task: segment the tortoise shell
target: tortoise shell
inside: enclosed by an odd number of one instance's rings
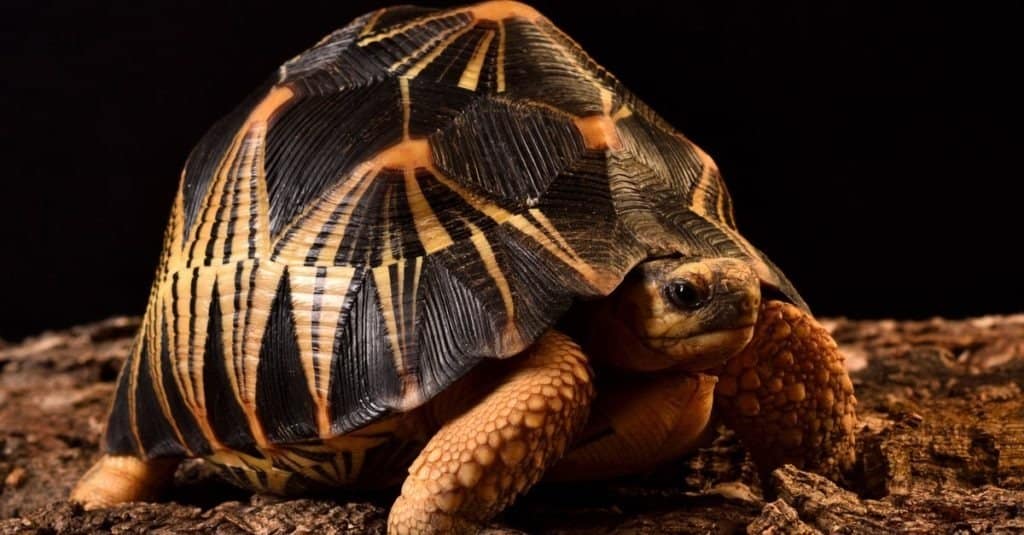
[[[105,438],[107,452],[147,457],[203,455],[226,449],[242,451],[341,435],[389,414],[418,407],[484,359],[514,356],[552,326],[575,300],[606,296],[643,259],[666,254],[729,256],[748,260],[765,282],[802,303],[783,275],[736,231],[730,198],[712,160],[655,114],[557,28],[531,8],[512,2],[492,2],[458,9],[392,8],[364,15],[280,67],[268,82],[203,137],[186,162],[140,333],[121,374]]]

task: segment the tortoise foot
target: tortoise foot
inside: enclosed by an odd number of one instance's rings
[[[429,510],[423,507],[416,500],[405,497],[403,489],[403,495],[399,497],[393,505],[388,520],[388,535],[454,534],[474,534],[483,531],[483,524],[460,515],[449,513],[439,509]]]
[[[727,424],[737,432],[764,473],[787,463],[839,480],[853,467],[855,452],[856,401],[851,381],[835,341],[814,318],[793,305],[778,301],[770,301],[764,304],[751,344],[727,363],[718,383],[715,402]]]
[[[121,503],[135,501],[148,501],[157,497],[172,481],[174,472],[180,459],[155,459],[146,461],[130,456],[104,455],[82,478],[71,492],[70,500],[81,503],[87,509],[96,509],[109,507]]]
[[[464,410],[456,413],[431,439],[411,466],[399,497],[393,506],[388,521],[388,532],[394,534],[445,533],[474,533],[538,480],[553,462],[560,458],[587,418],[593,393],[591,372],[579,347],[566,336],[556,332],[548,332],[524,354],[502,363],[508,367],[497,386],[480,396],[464,396]]]

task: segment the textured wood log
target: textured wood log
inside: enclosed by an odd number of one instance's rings
[[[595,485],[548,485],[539,487],[502,516],[492,528],[493,533],[685,532],[746,533],[1004,533],[1024,530],[1024,315],[955,321],[937,320],[914,322],[833,320],[825,322],[846,354],[860,401],[858,475],[846,490],[819,476],[788,467],[777,469],[763,486],[745,452],[730,431],[722,430],[714,442],[691,457],[646,477]],[[187,462],[177,473],[175,489],[163,503],[131,504],[108,510],[87,512],[63,499],[97,453],[97,443],[119,365],[127,352],[137,319],[118,318],[39,336],[18,344],[0,343],[0,533],[182,532],[251,533],[380,533],[393,492],[344,494],[288,501],[251,496],[219,481],[200,461]]]

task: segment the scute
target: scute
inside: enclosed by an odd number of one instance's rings
[[[256,443],[248,426],[237,424],[246,421],[246,416],[231,386],[227,368],[228,364],[224,350],[221,333],[225,332],[222,325],[223,317],[221,313],[218,288],[215,283],[211,296],[208,316],[207,333],[203,356],[203,375],[204,397],[207,406],[216,409],[209,412],[209,421],[213,433],[221,443],[235,450],[251,454],[257,454],[254,448]],[[139,392],[143,391],[145,381],[140,381]],[[142,359],[143,367],[148,359]],[[161,419],[150,419],[156,421]]]
[[[446,175],[467,184],[491,198],[496,198],[508,204],[535,204],[555,177],[584,153],[583,139],[568,116],[508,100],[488,99],[481,100],[461,114],[447,126],[430,137],[434,158],[440,171]]]
[[[236,133],[243,125],[250,110],[265,97],[274,80],[269,80],[251,93],[234,111],[217,121],[205,134],[190,154],[185,165],[180,186],[183,204],[184,229],[179,229],[187,239],[201,208],[201,203],[206,196],[211,182],[210,178],[218,172],[218,168],[222,163],[224,153],[228,151]]]
[[[278,444],[318,441],[351,431],[393,412],[409,410],[429,400],[483,359],[514,356],[552,326],[574,300],[606,296],[640,260],[665,252],[726,255],[748,260],[765,280],[802,304],[781,273],[735,231],[728,194],[712,161],[639,101],[546,19],[522,4],[496,2],[445,11],[405,7],[374,12],[331,34],[281,67],[274,78],[205,136],[186,164],[142,329],[121,375],[105,441],[107,452],[151,456],[243,451],[254,457]]]
[[[573,115],[582,116],[600,114],[603,108],[600,94],[603,86],[594,74],[584,69],[580,61],[581,57],[574,49],[568,49],[555,39],[552,32],[548,31],[546,23],[535,23],[520,19],[512,19],[505,23],[505,53],[504,80],[505,92],[512,98],[544,103]],[[544,83],[535,83],[541,79]]]
[[[281,113],[268,132],[266,148],[267,189],[269,193],[271,234],[276,237],[296,222],[296,217],[338,183],[340,178],[347,176],[361,163],[401,139],[402,118],[398,83],[392,80],[381,80],[344,91],[323,95],[310,95],[297,100]]]

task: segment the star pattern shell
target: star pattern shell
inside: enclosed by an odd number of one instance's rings
[[[765,281],[801,302],[781,273],[736,232],[730,199],[712,159],[665,123],[545,18],[521,3],[492,2],[456,9],[391,8],[364,15],[282,66],[272,79],[205,135],[186,163],[141,332],[121,375],[105,441],[107,451],[149,457],[206,455],[218,451],[254,452],[278,444],[315,441],[346,433],[394,412],[407,411],[427,401],[483,359],[508,357],[522,351],[565,312],[573,300],[606,296],[638,262],[658,254],[722,255],[748,259]]]

